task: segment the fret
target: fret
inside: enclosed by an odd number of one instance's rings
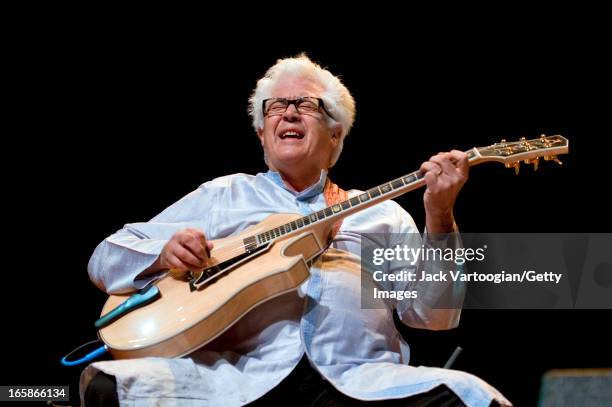
[[[371,197],[374,198],[380,195],[381,194],[379,189],[380,188],[376,187],[369,190],[368,191]]]
[[[335,214],[336,213],[340,212],[341,208],[339,204],[336,204],[332,206],[332,210]]]
[[[331,216],[333,213],[331,209],[331,208],[328,207],[324,209],[324,210],[326,217]]]
[[[350,208],[351,205],[350,204],[348,200],[341,202],[340,204],[343,210],[345,210],[349,208]]]
[[[294,221],[293,221],[290,223],[291,225],[292,230],[297,230],[298,226],[297,228],[297,223]]]
[[[311,222],[310,218],[311,217],[307,216],[303,218],[302,217],[303,222],[305,225],[309,225]]]
[[[310,215],[310,218],[311,222],[315,222],[317,221],[317,217],[316,213],[314,213]]]
[[[385,194],[391,191],[392,189],[390,184],[388,183],[381,186],[380,187],[381,192],[384,194]]]
[[[324,219],[325,217],[324,211],[322,210],[317,212],[316,211],[317,218],[320,220]]]
[[[416,178],[414,174],[410,174],[406,176],[405,176],[402,178],[405,184],[408,185],[416,181]]]
[[[299,228],[302,228],[304,226],[303,219],[304,218],[300,218],[296,220],[296,222]]]
[[[355,206],[359,204],[360,202],[359,197],[354,197],[350,199],[351,206]]]
[[[400,178],[401,179],[397,179],[391,182],[393,189],[397,189],[403,186],[404,184],[403,180]]]
[[[364,193],[360,195],[359,198],[361,202],[365,202],[369,200],[370,199],[370,195],[369,197],[368,193]]]

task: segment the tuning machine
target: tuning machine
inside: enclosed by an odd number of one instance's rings
[[[515,170],[515,174],[518,175],[520,171],[520,161],[517,161],[513,163],[507,163],[505,164],[506,168],[514,168]]]
[[[539,167],[539,157],[534,157],[536,158],[529,159],[525,159],[524,162],[526,164],[532,164],[535,172],[536,171],[537,171]]]
[[[556,155],[552,155],[548,156],[544,156],[544,160],[547,161],[553,161],[560,165],[562,165],[562,161],[560,161]]]

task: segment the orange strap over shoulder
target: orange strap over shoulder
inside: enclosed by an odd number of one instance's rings
[[[348,199],[348,193],[329,180],[328,178],[323,191],[325,199],[327,206],[332,206]],[[334,225],[332,231],[332,240],[336,235],[343,221],[341,220]]]

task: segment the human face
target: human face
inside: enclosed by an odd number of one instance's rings
[[[312,114],[300,114],[294,105],[289,105],[286,111],[281,115],[264,117],[264,125],[258,134],[266,155],[268,164],[271,169],[279,172],[302,173],[309,174],[316,173],[317,177],[321,170],[329,167],[333,150],[338,144],[340,133],[340,125],[328,126],[324,111]],[[270,97],[281,97],[292,99],[306,96],[319,97],[324,90],[321,85],[307,78],[299,77],[287,77],[281,79],[272,90]]]

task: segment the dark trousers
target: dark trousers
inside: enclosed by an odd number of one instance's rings
[[[406,398],[393,400],[367,402],[353,399],[338,391],[311,366],[305,355],[294,371],[277,386],[265,395],[250,405],[254,407],[268,406],[277,403],[288,404],[294,407],[302,406],[317,407],[364,406],[382,406],[397,407],[401,406],[424,407],[454,407],[465,406],[461,401],[448,387],[441,385],[427,392]],[[118,403],[115,378],[100,372],[91,381],[85,392],[84,399],[86,407],[117,406]]]

